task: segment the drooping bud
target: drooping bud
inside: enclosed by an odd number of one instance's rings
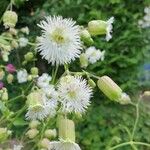
[[[32,61],[34,57],[33,53],[32,52],[28,52],[24,57],[27,62],[30,61]]]
[[[23,29],[22,27],[20,31],[28,35],[29,33],[29,28],[27,27],[23,27]]]
[[[59,123],[59,138],[64,140],[68,140],[74,142],[75,142],[75,126],[73,121],[66,118],[65,119],[61,119]]]
[[[92,45],[94,43],[93,39],[92,39],[90,34],[87,29],[83,29],[80,34],[81,38],[82,41],[88,45]]]
[[[80,64],[82,68],[86,68],[88,65],[88,59],[85,53],[82,53],[80,56]]]
[[[38,75],[39,71],[37,67],[32,67],[31,70],[31,74],[34,75]]]
[[[31,139],[32,139],[36,137],[39,132],[37,129],[32,129],[28,130],[29,131],[25,134]]]
[[[7,77],[7,79],[6,79],[9,84],[11,84],[13,82],[14,78],[15,77],[11,74],[8,74]]]
[[[14,65],[12,64],[7,64],[7,66],[5,68],[7,72],[12,73],[16,72],[16,69]]]
[[[106,76],[102,76],[98,81],[97,84],[100,90],[111,100],[118,101],[120,99],[122,94],[122,90],[110,77]]]
[[[11,44],[12,48],[17,49],[19,46],[18,42],[16,40],[12,40]]]
[[[92,88],[95,88],[96,87],[96,83],[91,79],[90,80],[89,78],[88,83]]]
[[[7,139],[11,134],[12,132],[6,128],[0,128],[0,141],[1,143],[5,141],[6,139],[7,141]]]
[[[35,120],[34,120],[29,123],[29,127],[32,129],[37,128],[40,123],[39,121]]]
[[[12,11],[6,11],[3,16],[3,22],[5,27],[7,28],[11,27],[11,28],[15,27],[16,24],[18,20],[18,14],[17,16],[16,12]]]
[[[52,139],[56,137],[57,136],[57,132],[56,129],[50,129],[46,130],[44,135],[45,135],[46,138]]]
[[[131,103],[131,99],[130,99],[129,95],[125,94],[127,93],[122,93],[121,98],[118,100],[120,104],[125,105],[130,104]]]
[[[17,30],[14,28],[10,28],[9,30],[9,34],[10,33],[13,35],[17,35]]]

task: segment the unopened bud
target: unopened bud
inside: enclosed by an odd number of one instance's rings
[[[89,78],[88,83],[92,88],[95,88],[96,87],[96,83],[91,79],[90,80]]]
[[[16,12],[12,11],[6,11],[3,16],[3,22],[5,27],[7,28],[11,27],[11,28],[15,27],[16,24],[18,20],[18,14],[17,16]]]
[[[9,34],[10,33],[13,35],[17,35],[17,30],[14,28],[10,28],[9,30]]]
[[[35,120],[34,120],[29,123],[29,127],[32,129],[37,128],[40,123],[39,121]]]
[[[46,138],[45,138],[41,140],[39,144],[39,147],[47,149],[49,148],[49,145],[50,141]]]
[[[19,46],[19,45],[16,40],[12,40],[11,44],[12,48],[13,48],[17,49]]]
[[[80,56],[80,64],[82,68],[86,68],[88,65],[88,59],[85,53],[82,53]]]
[[[81,38],[81,40],[87,44],[88,45],[92,45],[94,42],[92,38],[91,37],[90,32],[89,34],[88,30],[84,29],[85,30],[82,30],[80,34]]]
[[[6,101],[8,100],[8,93],[6,88],[2,88],[1,99],[1,100]]]
[[[32,75],[28,75],[28,76],[27,80],[30,81],[33,79]]]
[[[119,100],[122,94],[122,90],[121,89],[110,77],[106,76],[103,76],[98,80],[97,84],[100,90],[111,100],[118,101],[118,98]]]
[[[20,31],[28,35],[29,33],[29,28],[27,27],[23,27],[23,29],[22,27]]]
[[[33,53],[31,52],[29,52],[24,56],[26,61],[29,62],[27,61],[32,61],[34,57]]]
[[[40,132],[36,129],[32,129],[28,130],[29,131],[25,134],[31,139],[32,139],[37,136],[37,134]]]
[[[107,22],[106,21],[98,20],[92,20],[94,21],[90,21],[88,24],[88,31],[89,31],[91,35],[101,35],[106,34],[107,30]]]
[[[1,143],[5,141],[6,139],[7,141],[7,139],[11,134],[12,132],[6,128],[0,128],[0,141]]]
[[[7,81],[10,85],[13,81],[14,79],[14,77],[12,74],[8,74],[7,77]]]
[[[73,121],[65,118],[66,119],[61,119],[59,123],[59,138],[64,140],[68,140],[74,142],[75,142],[75,126]]]
[[[46,136],[44,137],[51,139],[56,137],[57,136],[57,132],[56,129],[49,129],[47,130],[46,130],[44,135]]]
[[[38,75],[38,68],[36,67],[32,67],[31,70],[31,74],[34,75]]]
[[[5,74],[4,70],[2,69],[0,69],[0,80],[2,80],[4,78]]]

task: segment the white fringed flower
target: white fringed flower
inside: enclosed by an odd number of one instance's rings
[[[76,142],[66,141],[61,141],[63,140],[59,141],[56,141],[50,142],[49,150],[81,150],[81,149],[78,144],[74,143]]]
[[[92,92],[91,88],[88,86],[86,80],[81,78],[82,77],[76,77],[68,75],[69,76],[62,77],[58,86],[58,93],[60,97],[60,101],[62,104],[62,110],[65,112],[70,112],[83,113],[87,107],[88,107],[90,103],[90,99]]]
[[[42,33],[43,33],[38,44],[38,50],[43,57],[44,58],[50,63],[59,65],[72,62],[71,61],[71,60],[75,60],[75,58],[79,57],[80,52],[81,48],[80,36],[79,31],[80,30],[78,25],[75,25],[76,21],[75,23],[72,19],[64,19],[60,16],[48,16],[50,17],[46,17],[46,21],[41,21],[39,25],[38,26],[42,28]]]
[[[98,61],[99,60],[103,61],[104,59],[104,57],[105,51],[100,51],[98,48],[98,50],[93,46],[91,47],[89,47],[86,51],[85,53],[87,57],[89,62],[92,64]]]
[[[106,30],[107,31],[106,36],[106,41],[109,41],[112,37],[112,35],[111,35],[113,27],[112,24],[114,21],[114,17],[112,17],[107,21],[107,25]]]
[[[20,70],[17,72],[17,77],[18,83],[22,83],[27,82],[28,76],[28,74],[26,70],[24,69]]]
[[[38,100],[39,102],[39,104],[34,106],[29,106],[28,108],[28,112],[26,114],[26,118],[29,120],[42,120],[47,117],[49,116],[50,117],[54,117],[56,113],[57,104],[57,100],[53,99],[54,98],[48,99],[45,94],[44,94],[42,95],[41,96],[40,100]]]
[[[38,78],[37,83],[38,87],[43,88],[45,88],[49,86],[49,83],[51,80],[52,79],[51,76],[50,76],[46,73],[44,73]]]
[[[20,150],[24,147],[22,145],[14,145],[13,150]]]

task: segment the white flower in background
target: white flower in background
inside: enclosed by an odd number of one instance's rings
[[[76,21],[75,23],[72,19],[64,19],[60,16],[49,16],[48,18],[47,16],[45,21],[41,21],[39,25],[38,26],[42,28],[42,35],[38,44],[38,50],[43,57],[44,58],[50,63],[59,65],[72,62],[71,61],[71,60],[75,60],[75,58],[79,57],[80,52],[81,48],[80,35],[79,31],[80,29],[78,25],[75,25]]]
[[[68,75],[69,76],[62,77],[58,86],[58,93],[60,97],[60,101],[62,104],[62,111],[66,112],[70,112],[83,113],[85,110],[90,104],[90,98],[92,94],[92,90],[91,89],[87,84],[86,80],[81,78],[82,77],[76,77]]]
[[[50,142],[49,150],[81,150],[81,149],[78,144],[74,143],[76,142],[66,141],[61,141],[63,140],[59,141],[56,141]]]
[[[87,57],[89,62],[92,64],[98,61],[99,60],[103,61],[104,59],[105,51],[101,51],[98,49],[97,49],[93,46],[91,47],[89,47],[86,51],[85,53]]]
[[[150,5],[149,7],[145,7],[144,11],[145,15],[144,15],[143,19],[139,20],[138,23],[140,27],[141,25],[141,28],[146,28],[150,27]]]
[[[112,37],[111,33],[114,32],[112,30],[113,28],[112,24],[114,21],[114,17],[112,17],[107,21],[106,34],[106,41],[109,41]]]
[[[20,37],[22,38],[19,38],[19,43],[20,47],[24,47],[27,46],[28,42],[28,39],[24,37]]]
[[[28,78],[28,74],[26,70],[24,69],[20,69],[22,70],[17,71],[17,77],[18,83],[22,83],[27,82]]]
[[[51,76],[50,76],[46,73],[44,73],[38,78],[37,83],[38,87],[43,88],[45,88],[49,86],[49,83],[51,80],[52,79]]]
[[[13,150],[20,150],[24,147],[22,145],[14,145]]]

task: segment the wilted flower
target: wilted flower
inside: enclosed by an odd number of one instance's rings
[[[20,69],[22,70],[17,71],[17,77],[18,83],[22,83],[27,82],[28,76],[28,74],[26,70],[24,69]]]
[[[81,48],[79,26],[75,25],[76,21],[75,23],[72,19],[64,19],[60,16],[48,16],[50,17],[46,17],[46,21],[41,21],[39,25],[38,26],[42,28],[42,31],[43,33],[39,41],[38,46],[38,50],[43,57],[44,58],[50,63],[59,65],[72,62],[71,61],[71,60],[75,60],[75,58],[79,57],[80,52]]]
[[[58,86],[58,93],[60,97],[60,101],[62,104],[62,110],[66,112],[70,112],[83,113],[85,110],[90,104],[90,98],[92,94],[92,90],[91,89],[87,84],[86,80],[78,76],[79,77],[68,75],[66,76],[61,78],[60,82]]]
[[[12,64],[7,64],[6,67],[6,71],[10,73],[14,73],[16,70],[15,66]]]

